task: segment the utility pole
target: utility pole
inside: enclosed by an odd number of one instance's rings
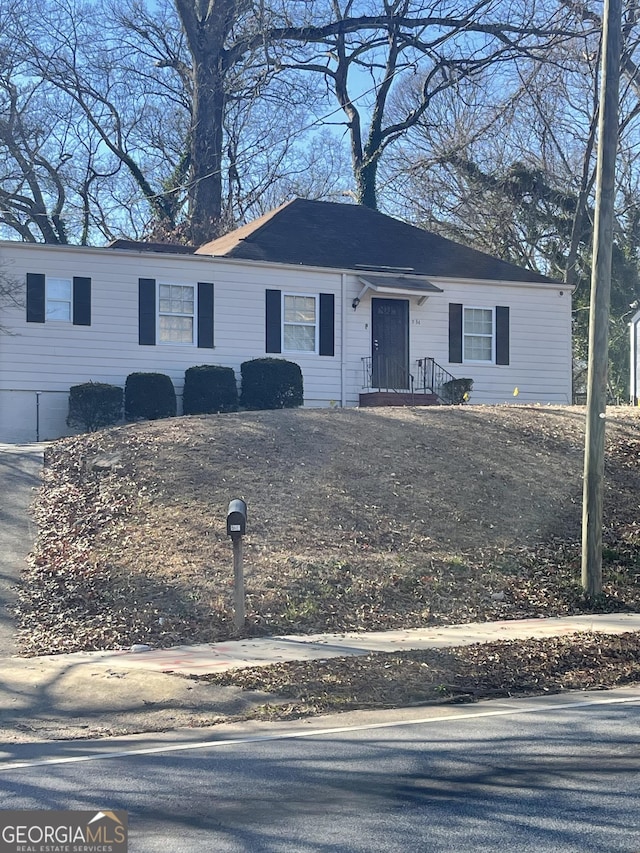
[[[621,44],[621,0],[605,0],[603,23],[602,74],[600,93],[599,135],[590,308],[588,376],[582,527],[582,587],[589,597],[598,596],[602,590],[602,538],[604,463],[608,355],[608,339],[615,190],[615,171],[618,137],[618,109]]]

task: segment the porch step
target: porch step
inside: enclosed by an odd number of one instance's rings
[[[432,393],[418,393],[386,391],[373,391],[359,394],[359,403],[360,407],[386,406],[428,406],[439,405],[438,397]]]

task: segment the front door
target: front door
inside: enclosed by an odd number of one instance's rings
[[[409,300],[372,298],[372,387],[382,390],[409,390]]]

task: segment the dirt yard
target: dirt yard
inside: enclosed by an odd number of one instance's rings
[[[124,646],[141,642],[164,646],[231,637],[232,560],[224,522],[228,500],[241,496],[249,504],[245,556],[249,634],[370,629],[604,610],[640,609],[640,419],[633,408],[611,409],[608,421],[605,511],[605,595],[596,603],[585,601],[578,583],[584,408],[462,406],[418,409],[298,410],[178,418],[132,425],[60,441],[47,450],[44,486],[34,511],[41,531],[24,583],[19,611],[21,651],[34,654]]]

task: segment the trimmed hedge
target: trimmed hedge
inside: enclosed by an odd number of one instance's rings
[[[69,407],[66,422],[69,427],[94,432],[104,427],[118,423],[122,419],[123,403],[123,391],[121,387],[105,383],[88,382],[71,387],[69,391]]]
[[[125,390],[125,418],[129,421],[144,419],[151,420],[175,416],[177,411],[176,396],[174,387],[170,377],[164,374],[139,372],[130,374],[126,379]]]
[[[456,378],[443,383],[440,396],[446,404],[462,404],[467,401],[473,387],[473,380],[468,378]]]
[[[241,406],[246,409],[253,410],[292,408],[303,405],[304,400],[302,372],[298,364],[283,359],[271,358],[259,358],[242,363],[241,368],[242,381]]]
[[[193,366],[185,371],[185,381],[183,395],[183,414],[202,414],[238,411],[238,393],[235,375],[232,368],[213,365]]]

